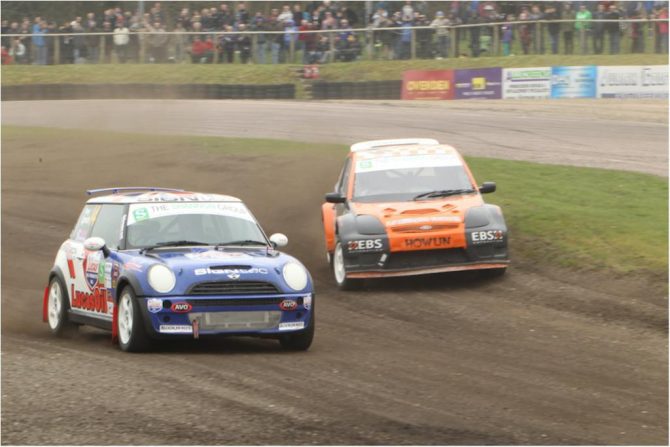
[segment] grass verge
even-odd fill
[[[2,67],[2,85],[69,83],[111,83],[116,84],[137,83],[181,84],[188,83],[244,84],[266,84],[299,83],[295,71],[296,65],[230,65],[172,64],[168,65],[118,64],[101,64],[97,65],[73,65],[39,66],[11,65]],[[564,65],[659,65],[668,64],[668,56],[652,54],[624,54],[620,55],[542,55],[470,58],[455,58],[439,60],[383,61],[359,61],[352,63],[337,63],[322,65],[320,70],[322,80],[333,81],[400,80],[404,71],[415,69],[479,68],[486,67],[522,67]]]
[[[486,201],[502,206],[511,232],[511,250],[514,257],[527,262],[581,269],[605,270],[618,273],[651,274],[659,277],[668,273],[668,179],[650,175],[600,169],[550,165],[486,158],[466,157],[478,181],[497,181],[498,192],[485,196]],[[334,157],[343,160],[347,150],[346,146],[335,144],[319,144],[280,140],[160,135],[2,126],[2,143],[10,145],[14,142],[27,141],[35,143],[71,140],[73,144],[83,141],[94,141],[101,138],[119,144],[132,144],[138,151],[187,147],[200,150],[246,156],[256,154],[286,158],[304,157],[306,152],[324,152],[316,160],[333,163]],[[323,185],[304,185],[318,195],[330,188],[335,179],[323,179]]]

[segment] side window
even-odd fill
[[[337,186],[337,192],[341,193],[342,195],[346,195],[349,181],[350,166],[351,162],[351,158],[348,157],[341,172],[340,179]]]
[[[100,211],[101,205],[86,205],[83,210],[70,236],[70,239],[82,242],[88,237]]]
[[[90,237],[100,237],[104,239],[107,247],[114,250],[119,248],[119,243],[122,237],[122,233],[123,217],[126,209],[125,205],[117,204],[103,204],[92,230]]]

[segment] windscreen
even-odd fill
[[[266,239],[255,220],[248,210],[242,203],[232,202],[204,202],[176,203],[152,203],[132,204],[129,208],[126,237],[126,248],[141,248],[181,241],[188,241],[213,245],[229,243],[239,241],[257,241],[263,243],[267,243]]]
[[[383,157],[357,160],[354,187],[354,201],[363,202],[392,201],[407,201],[412,200],[418,195],[434,191],[453,190],[472,190],[473,186],[459,157],[454,154],[415,155]]]

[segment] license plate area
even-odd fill
[[[190,313],[188,318],[192,324],[195,319],[199,319],[199,327],[201,331],[227,331],[250,330],[261,330],[277,328],[281,318],[281,311],[237,311],[235,312],[212,312]]]

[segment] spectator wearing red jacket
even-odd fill
[[[205,40],[202,39],[202,36],[196,36],[192,44],[191,53],[192,63],[213,63],[214,46],[212,41],[210,37]]]
[[[664,5],[657,14],[655,18],[666,20],[661,22],[656,22],[656,30],[655,49],[656,53],[668,54],[668,30],[669,26],[667,21],[669,16],[668,11],[668,7]]]

